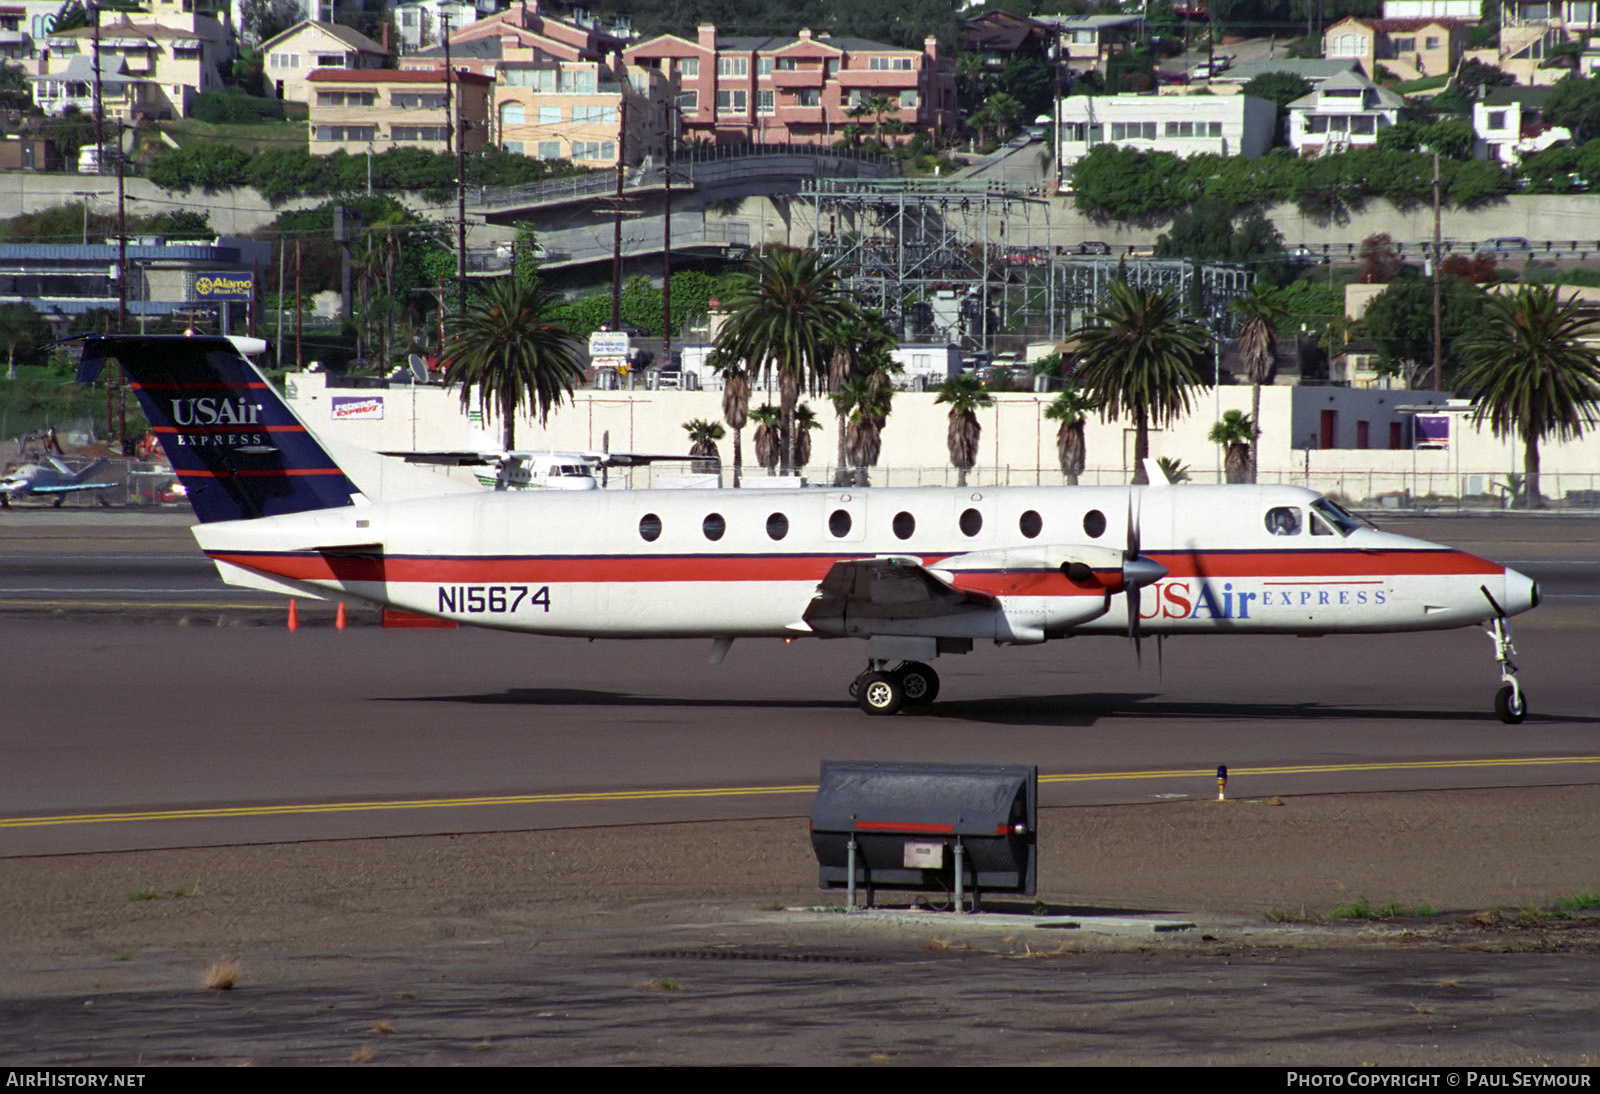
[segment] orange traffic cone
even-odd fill
[[[346,628],[346,608],[344,602],[340,601],[337,606],[336,619],[336,626],[337,630],[342,631]]]
[[[292,597],[289,602],[287,625],[287,629],[292,633],[298,630],[299,625],[298,620],[296,602]]]

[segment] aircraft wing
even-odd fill
[[[429,464],[444,466],[484,466],[496,464],[503,458],[503,453],[472,450],[437,450],[433,451],[381,451],[380,455],[400,458],[409,463]]]
[[[685,455],[675,455],[607,452],[585,452],[581,454],[586,458],[597,460],[602,466],[613,467],[645,466],[655,462],[687,462],[703,460],[704,457]]]
[[[986,594],[960,590],[925,568],[918,559],[899,556],[837,561],[824,577],[802,618],[815,632],[827,634],[846,633],[866,621],[926,619],[995,609],[997,601]]]
[[[115,483],[81,483],[77,484],[54,484],[46,485],[34,484],[29,487],[28,493],[35,494],[63,494],[81,491],[110,489],[116,485]]]

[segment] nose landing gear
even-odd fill
[[[1502,722],[1508,724],[1521,724],[1527,716],[1527,702],[1517,677],[1517,667],[1511,658],[1515,651],[1509,627],[1503,618],[1496,618],[1484,627],[1496,646],[1496,660],[1500,669],[1502,684],[1495,697],[1494,704],[1495,712]]]
[[[905,707],[923,707],[933,702],[939,692],[939,677],[931,667],[921,662],[908,661],[891,671],[887,670],[887,659],[870,659],[868,669],[851,683],[850,692],[865,713],[880,716],[893,715]]]

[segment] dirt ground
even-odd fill
[[[1600,917],[1559,912],[1559,901],[1600,891],[1600,786],[1570,786],[1043,810],[1038,900],[992,898],[984,915],[840,914],[843,894],[819,892],[804,818],[0,859],[0,1061],[8,1065],[317,1064],[945,1064],[1038,1063],[1596,1064],[1600,1055]],[[1362,907],[1394,913],[1381,919],[1336,917]],[[205,987],[208,975],[233,980],[231,990]]]

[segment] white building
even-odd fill
[[[1384,0],[1382,15],[1383,19],[1453,19],[1475,23],[1480,20],[1481,0]]]
[[[1124,94],[1111,96],[1072,96],[1059,100],[1057,116],[1058,163],[1065,169],[1080,160],[1095,146],[1108,143],[1148,151],[1163,151],[1186,157],[1203,153],[1254,157],[1264,155],[1272,146],[1277,107],[1272,102],[1242,95],[1214,96],[1163,96]]]
[[[495,0],[407,0],[394,6],[393,17],[399,36],[399,52],[403,55],[443,44],[443,29],[447,22],[451,31],[457,31],[498,10]]]
[[[1541,106],[1552,90],[1547,87],[1534,88],[1501,87],[1491,89],[1484,99],[1473,104],[1473,123],[1475,136],[1474,157],[1515,166],[1524,157],[1572,140],[1570,130],[1544,122]]]
[[[1313,92],[1290,103],[1287,108],[1290,146],[1299,154],[1308,155],[1375,145],[1378,132],[1395,124],[1406,108],[1403,97],[1378,86],[1359,74],[1352,72],[1328,79]]]

